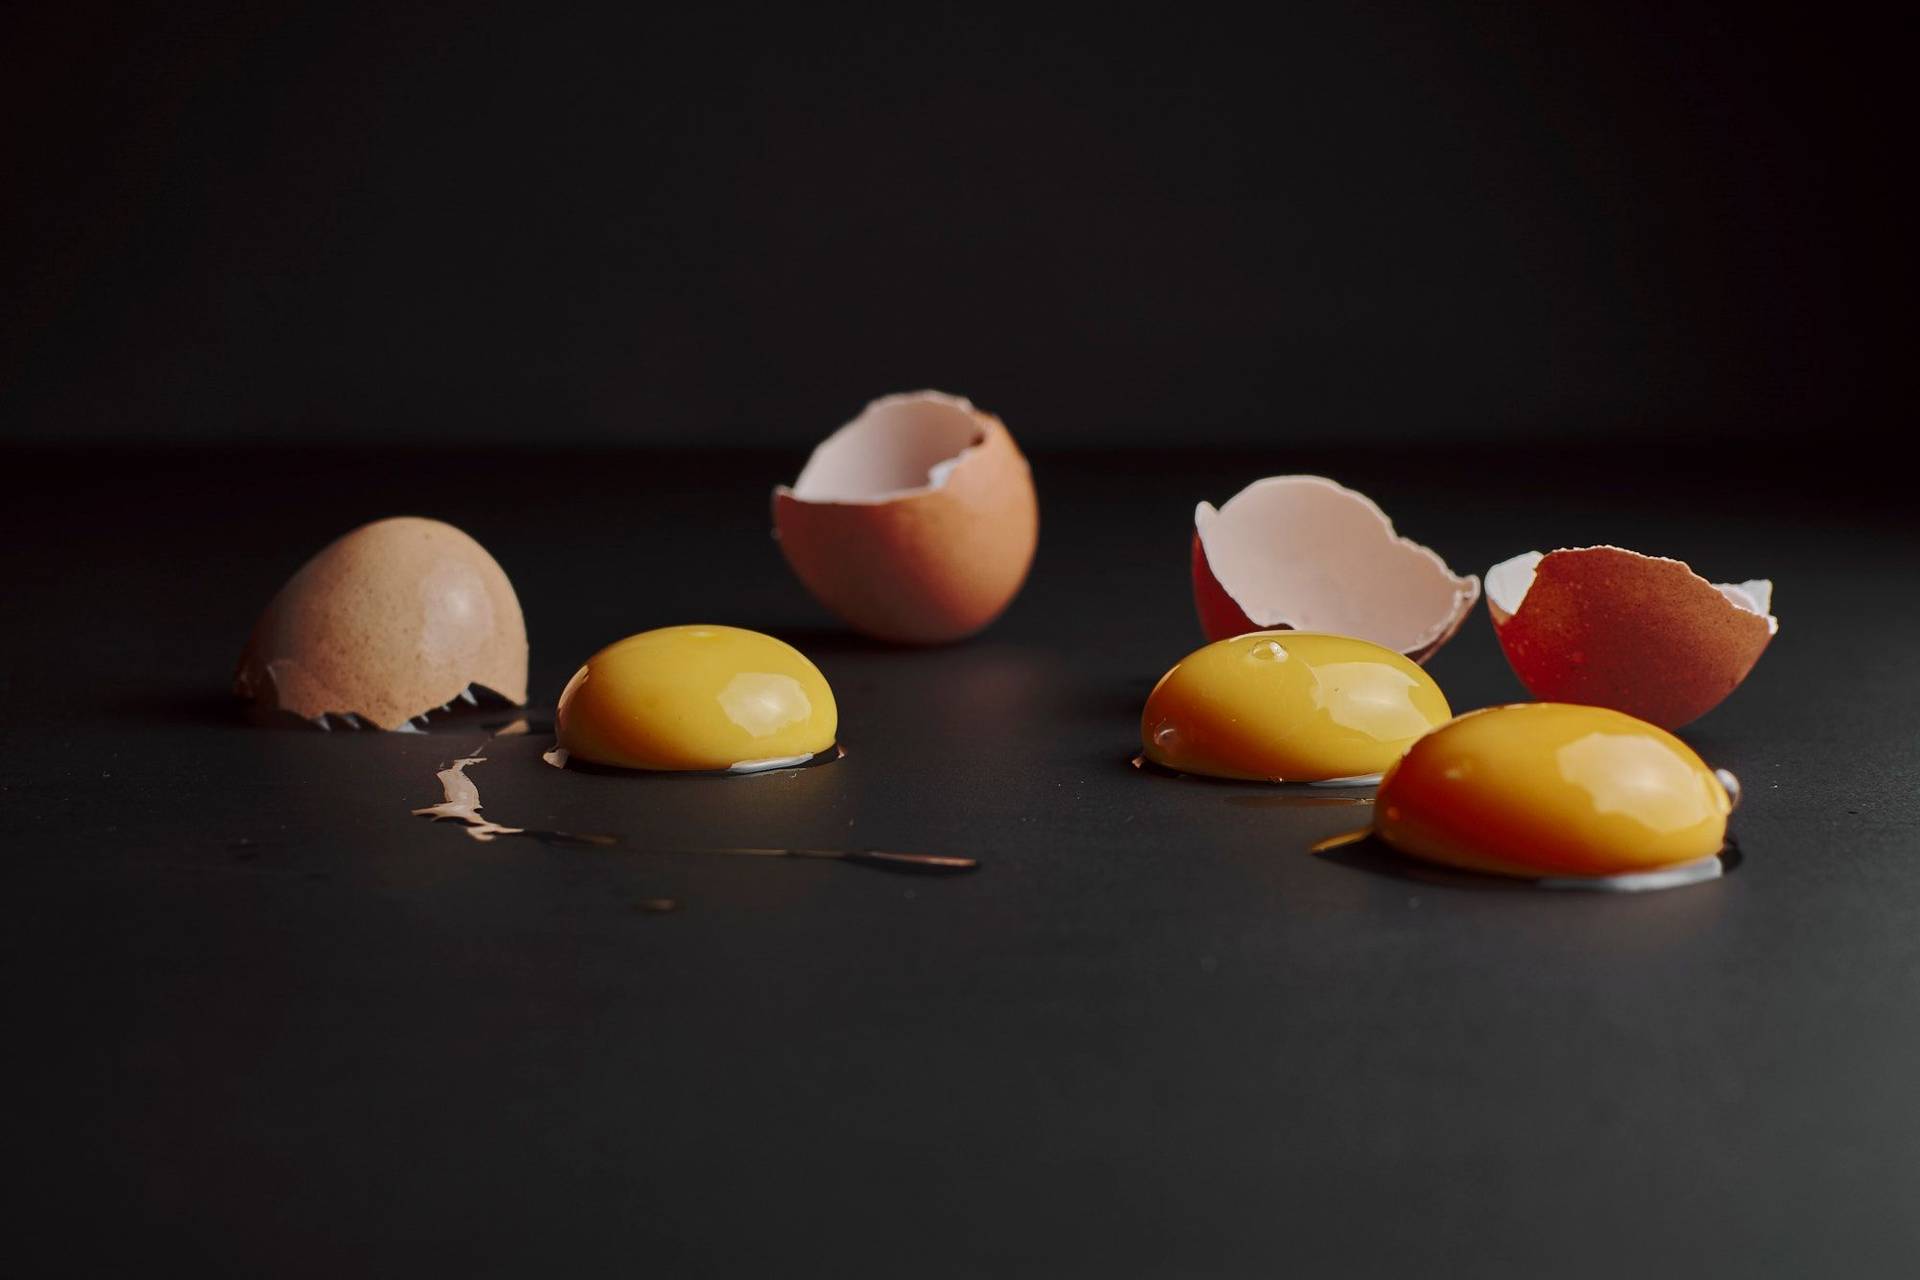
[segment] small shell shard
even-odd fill
[[[466,834],[477,841],[490,842],[498,835],[524,834],[524,829],[508,827],[494,822],[480,815],[481,802],[477,786],[465,772],[468,767],[485,762],[485,757],[458,758],[447,768],[435,774],[442,785],[444,798],[441,803],[412,810],[413,815],[430,817],[436,820],[455,820],[465,824]]]

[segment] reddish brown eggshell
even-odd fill
[[[1779,626],[1769,613],[1771,582],[1713,585],[1679,561],[1648,556],[1615,547],[1599,546],[1522,555],[1491,568],[1486,578],[1489,615],[1510,664],[1528,690],[1542,700],[1605,706],[1671,730],[1692,722],[1723,701],[1752,669]]]
[[[1037,542],[1037,501],[1027,462],[1000,421],[960,398],[931,391],[884,397],[820,444],[794,484],[777,488],[772,501],[776,537],[791,567],[815,598],[856,630],[887,641],[920,644],[948,643],[976,633],[1000,615],[1024,583]]]

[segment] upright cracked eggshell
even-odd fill
[[[1000,421],[960,398],[929,391],[884,397],[819,444],[792,487],[779,486],[772,497],[776,537],[791,567],[815,598],[856,630],[887,641],[923,644],[953,642],[983,629],[1003,612],[1025,581],[1038,538],[1037,501],[1027,462]]]
[[[1779,628],[1769,612],[1772,584],[1765,580],[1715,585],[1698,576],[1684,563],[1607,546],[1523,554],[1493,567],[1486,576],[1489,614],[1509,663],[1529,691],[1542,700],[1609,707],[1670,730],[1689,724],[1716,706],[1743,681]]]
[[[458,698],[470,686],[481,686],[520,705],[527,698],[528,648],[524,620],[515,593],[500,566],[474,539],[452,525],[419,517],[395,517],[360,526],[319,551],[280,589],[256,624],[236,670],[235,689],[241,697],[309,719],[327,715],[351,715],[385,729],[395,729]]]
[[[1480,594],[1479,578],[1455,575],[1435,552],[1396,534],[1390,520],[1370,498],[1322,476],[1292,475],[1256,480],[1218,509],[1203,501],[1196,509],[1191,555],[1194,602],[1208,640],[1277,628],[1333,633],[1364,639],[1423,662],[1456,632]]]

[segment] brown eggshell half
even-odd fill
[[[1192,578],[1195,607],[1210,642],[1256,630],[1298,629],[1352,636],[1391,648],[1423,663],[1454,634],[1480,595],[1479,578],[1455,575],[1436,552],[1395,534],[1391,521],[1371,499],[1321,476],[1276,476],[1254,482],[1217,510],[1205,501],[1197,506],[1192,551]]]
[[[775,534],[791,567],[815,598],[857,631],[892,642],[930,644],[959,640],[984,628],[1007,607],[1025,580],[1037,543],[1038,509],[1028,464],[1001,422],[963,399],[931,391],[883,397],[820,444],[792,486],[779,486],[772,497]]]
[[[1747,676],[1779,627],[1770,609],[1772,584],[1765,580],[1715,585],[1698,576],[1684,563],[1608,546],[1527,553],[1492,567],[1486,577],[1488,609],[1506,657],[1524,685],[1539,699],[1610,707],[1670,730],[1694,721],[1720,703]]]
[[[477,685],[520,705],[526,701],[528,646],[520,604],[502,568],[473,538],[449,524],[417,517],[397,517],[370,523],[347,533],[314,556],[280,589],[256,624],[235,672],[235,692],[261,705],[307,718],[348,715],[385,729],[401,729]]]

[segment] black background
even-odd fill
[[[1327,1275],[1910,1275],[1920,1251],[1920,861],[1911,497],[1881,451],[1902,431],[1901,44],[1843,13],[1687,6],[1334,6],[1279,10],[1260,28],[1211,12],[821,14],[457,5],[102,9],[63,4],[4,18],[0,467],[0,835],[11,1164],[29,1183],[0,1256],[6,1274]],[[1289,470],[1355,484],[1464,573],[1527,549],[1606,542],[1683,557],[1713,580],[1774,577],[1783,629],[1746,684],[1684,736],[1744,780],[1740,869],[1716,884],[1626,899],[1499,888],[1305,853],[1359,813],[1130,769],[1151,682],[1200,640],[1186,586],[1192,503]],[[475,717],[417,736],[262,730],[242,722],[226,686],[247,627],[286,574],[340,531],[403,510],[453,520],[498,557],[527,608],[536,719],[593,649],[645,627],[704,619],[775,631],[818,661],[837,693],[848,757],[822,768],[735,780],[554,773],[541,734],[495,742],[473,776],[497,819],[621,836],[608,850],[472,840],[407,814],[439,797],[433,771],[483,738]],[[1043,522],[1032,579],[1001,622],[968,645],[910,652],[850,637],[804,595],[768,537],[767,491],[868,397],[927,384],[1000,411],[1033,459]],[[664,846],[871,843],[980,857],[974,877],[918,882],[833,864],[657,855]],[[1521,696],[1481,611],[1429,667],[1457,711]]]
[[[937,385],[999,412],[1028,447],[1659,437],[1789,446],[1820,432],[1881,433],[1900,339],[1886,324],[1905,277],[1898,42],[1854,13],[1744,5],[1320,5],[1276,7],[1257,25],[1222,8],[817,7],[487,4],[20,6],[0,79],[9,183],[0,421],[32,439],[392,439],[802,445],[885,391]]]

